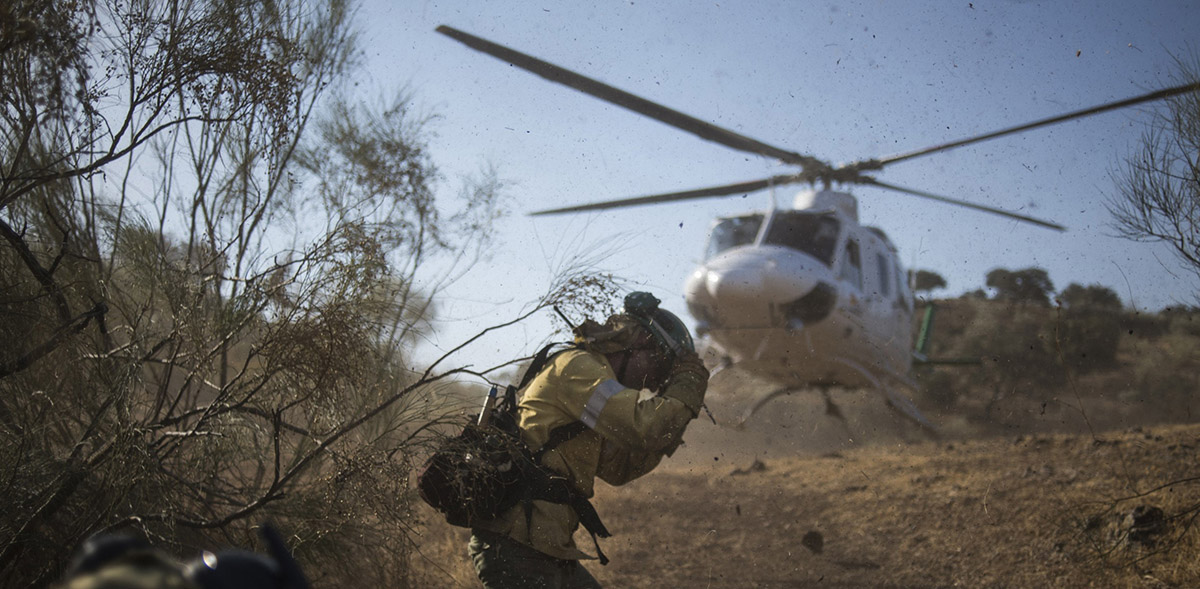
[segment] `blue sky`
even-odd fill
[[[451,290],[441,309],[443,330],[427,353],[455,344],[495,319],[510,316],[545,291],[557,269],[597,250],[608,255],[594,264],[664,298],[667,307],[685,316],[681,283],[699,260],[712,218],[767,207],[768,193],[579,215],[529,218],[523,212],[550,207],[736,182],[794,170],[769,159],[730,150],[526,73],[433,32],[443,23],[530,54],[759,140],[835,163],[895,154],[1135,95],[1170,84],[1174,56],[1194,51],[1200,11],[1194,0],[1132,2],[1022,1],[695,2],[678,0],[503,2],[369,0],[361,10],[367,79],[360,87],[366,99],[407,86],[425,112],[436,113],[432,151],[452,193],[455,179],[490,161],[511,184],[514,213],[505,221],[491,260],[472,271]],[[1070,228],[1065,234],[877,189],[856,187],[862,221],[883,228],[896,243],[906,266],[936,270],[950,282],[943,296],[979,288],[990,268],[1044,267],[1060,290],[1072,282],[1109,285],[1128,303],[1148,310],[1192,300],[1198,286],[1165,248],[1115,239],[1103,202],[1114,191],[1110,173],[1136,146],[1154,107],[1122,110],[890,166],[876,175],[882,181],[1049,218]],[[548,316],[483,345],[472,362],[510,357],[547,337]],[[797,187],[783,187],[775,196],[788,204]]]

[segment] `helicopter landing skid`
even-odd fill
[[[883,394],[888,407],[902,416],[918,425],[927,435],[937,436],[937,427],[921,413],[913,402],[894,387],[883,381],[853,361],[841,358],[834,360],[863,377],[877,391]],[[750,418],[765,405],[779,396],[786,395],[798,389],[792,386],[786,386],[774,390],[760,397],[741,417],[735,425],[735,429],[743,429]],[[845,416],[831,398],[828,387],[820,387],[825,401],[825,414],[837,419],[845,425],[847,424]],[[897,382],[911,389],[916,387],[909,379],[897,378]]]
[[[884,394],[888,407],[917,424],[926,434],[937,436],[937,427],[925,417],[911,400],[886,382],[876,377],[871,372],[854,362],[843,358],[835,358],[834,360],[859,374],[870,383],[875,389]],[[895,378],[900,382],[911,389],[916,387],[910,380],[902,378]]]
[[[745,425],[752,416],[760,409],[771,401],[780,396],[787,395],[800,389],[789,386],[776,389],[762,396],[748,409],[743,414],[735,425],[735,429],[744,429]],[[821,387],[821,391],[825,402],[825,414],[834,418],[845,424],[847,420],[836,403],[834,403],[829,392],[829,387]]]

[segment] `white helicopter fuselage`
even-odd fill
[[[759,214],[719,219],[713,226],[707,260],[691,274],[685,285],[685,297],[700,335],[706,336],[725,360],[788,386],[818,385],[877,388],[882,380],[905,382],[912,363],[912,296],[894,247],[880,230],[858,224],[856,202],[851,194],[826,190],[801,192],[793,209],[778,209]]]

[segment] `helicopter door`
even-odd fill
[[[855,236],[849,235],[841,252],[839,268],[839,277],[841,281],[843,294],[840,298],[840,306],[843,310],[843,314],[859,329],[864,329],[864,315],[867,310],[864,305],[862,259],[860,242]]]
[[[841,257],[840,277],[842,281],[853,287],[857,294],[861,295],[863,287],[863,279],[860,248],[857,238],[849,237],[846,242],[844,251]]]
[[[898,333],[896,329],[908,321],[907,315],[896,311],[903,309],[903,294],[899,289],[897,277],[900,270],[894,266],[892,258],[882,251],[876,252],[877,288],[880,298],[877,311],[881,314],[881,323],[889,326],[888,330],[892,333]]]
[[[891,271],[889,262],[886,256],[881,252],[876,252],[877,282],[877,290],[884,300],[890,302],[892,299],[892,287],[893,281],[891,275]]]
[[[906,360],[910,351],[908,347],[911,334],[911,314],[905,311],[902,302],[904,294],[897,286],[897,274],[899,270],[883,241],[869,240],[866,255],[869,261],[865,273],[865,293],[867,310],[866,325],[878,347],[889,359],[889,363],[898,370]]]

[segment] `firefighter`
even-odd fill
[[[541,465],[565,478],[581,497],[591,498],[596,477],[612,485],[622,485],[649,472],[680,446],[685,428],[701,411],[709,374],[696,352],[686,326],[675,315],[658,307],[660,301],[648,293],[635,292],[625,298],[625,312],[611,316],[603,325],[590,320],[575,329],[575,347],[557,353],[523,389],[518,409],[522,440],[534,451],[547,444],[553,432],[578,422],[580,432],[541,455]],[[572,537],[582,522],[594,538],[608,533],[589,506],[536,500],[515,506],[496,519],[475,524],[468,548],[476,570],[486,589],[525,588],[594,588],[600,586],[579,561],[598,558],[578,549]],[[597,542],[594,547],[602,564],[607,562]]]

